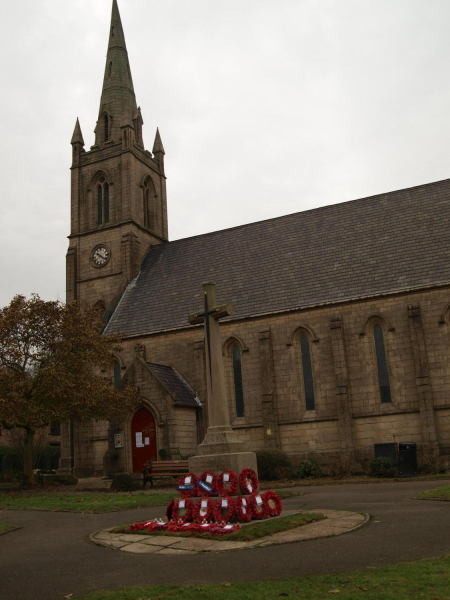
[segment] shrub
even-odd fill
[[[330,476],[340,479],[351,476],[351,471],[352,463],[348,457],[344,456],[345,457],[339,457],[336,461],[332,461],[328,464],[329,472]]]
[[[433,454],[428,455],[424,455],[418,466],[418,470],[419,474],[423,475],[432,474],[445,474],[448,470],[448,466],[444,458]]]
[[[10,468],[9,470],[16,471],[22,471],[23,467],[16,449],[10,446],[0,446],[0,472],[2,472],[2,465],[7,465],[3,461],[8,457],[8,461]]]
[[[322,477],[322,470],[319,459],[312,459],[306,459],[300,462],[296,469],[296,476],[301,479],[309,478]]]
[[[397,474],[397,470],[391,459],[387,457],[377,457],[379,458],[374,458],[368,461],[368,471],[371,476],[389,478],[393,477]]]
[[[63,485],[74,485],[78,483],[78,478],[73,475],[63,475],[53,474],[43,475],[43,481],[48,482],[57,483]]]
[[[257,457],[257,465],[259,478],[262,480],[276,480],[288,478],[292,475],[292,464],[286,453],[278,450],[261,450],[256,453]]]
[[[131,474],[125,473],[121,473],[115,475],[111,485],[111,489],[115,491],[126,491],[124,492],[134,491],[142,487],[142,478],[138,476]]]

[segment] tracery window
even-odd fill
[[[391,395],[387,362],[384,340],[383,331],[382,327],[378,324],[374,325],[373,332],[377,364],[378,379],[381,401],[383,403],[388,403],[392,402]]]
[[[244,401],[243,390],[242,373],[241,354],[240,349],[238,345],[234,345],[232,348],[232,357],[233,377],[234,391],[235,403],[236,417],[245,417]]]
[[[104,176],[100,176],[97,187],[97,224],[100,225],[104,224],[109,223],[109,185]]]
[[[315,410],[315,400],[312,368],[312,364],[309,339],[306,335],[302,335],[300,339],[300,345],[302,365],[303,384],[305,400],[306,410],[309,411]]]

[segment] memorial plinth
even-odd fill
[[[218,306],[216,301],[215,286],[211,283],[204,283],[203,288],[203,310],[189,315],[189,323],[194,324],[204,323],[205,331],[208,416],[209,425],[204,440],[198,447],[199,455],[189,458],[189,470],[198,474],[207,470],[218,472],[228,469],[238,473],[244,468],[250,468],[257,471],[256,456],[255,452],[244,452],[244,442],[239,440],[236,434],[231,427],[227,400],[222,351],[222,341],[220,333],[219,319],[233,314],[233,307],[230,303]]]

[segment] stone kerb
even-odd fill
[[[370,519],[369,514],[344,511],[340,511],[317,509],[308,509],[308,512],[316,512],[324,515],[327,519],[247,542],[218,541],[193,537],[177,537],[176,535],[160,536],[112,533],[112,528],[99,531],[90,535],[90,540],[97,545],[126,552],[139,554],[182,555],[248,549],[336,536],[355,531],[367,523]],[[284,510],[283,516],[298,514],[306,511]]]

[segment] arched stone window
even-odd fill
[[[109,205],[109,189],[110,187],[104,176],[100,176],[96,187],[97,193],[97,224],[100,225],[109,223],[110,214]]]
[[[300,347],[302,367],[302,376],[306,411],[310,411],[315,410],[315,399],[311,355],[309,338],[305,335],[301,335],[300,340]]]
[[[143,199],[144,221],[144,226],[149,229],[156,230],[155,217],[155,213],[156,191],[154,184],[151,178],[147,177],[144,182],[143,189]]]
[[[245,416],[244,398],[243,391],[242,373],[241,352],[238,345],[233,345],[231,353],[232,355],[233,380],[234,388],[234,396],[236,417],[240,418]]]
[[[119,362],[116,361],[114,364],[114,387],[117,388],[119,387],[121,379],[121,367],[119,363]]]
[[[376,323],[373,328],[373,334],[375,347],[375,351],[377,364],[378,380],[381,402],[384,403],[388,403],[392,402],[387,361],[384,340],[383,330],[380,324]]]

